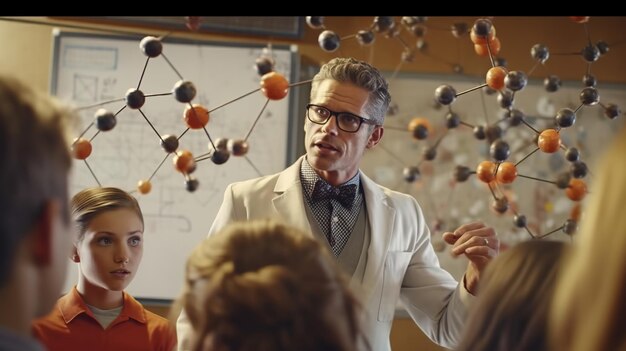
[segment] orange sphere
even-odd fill
[[[559,150],[560,144],[560,136],[558,132],[554,129],[546,129],[539,134],[538,141],[538,146],[543,152],[548,153],[553,153]]]
[[[501,47],[501,43],[497,37],[494,37],[493,40],[489,40],[489,49],[491,50],[491,54],[494,55],[498,55],[500,51]],[[475,44],[474,47],[476,53],[480,56],[484,57],[489,55],[489,51],[487,47],[487,46],[486,42],[485,44]]]
[[[73,157],[77,159],[82,160],[86,159],[91,154],[92,150],[92,145],[90,141],[86,139],[82,138],[76,138],[72,146],[72,151]]]
[[[176,169],[177,170],[182,173],[191,173],[195,168],[195,161],[191,152],[187,150],[182,150],[177,152],[175,157],[173,158],[173,162]]]
[[[208,123],[209,119],[209,112],[204,106],[197,104],[193,104],[193,108],[189,107],[185,109],[183,118],[188,127],[192,129],[200,129],[204,127]]]
[[[140,180],[138,183],[137,187],[138,191],[142,194],[148,194],[151,190],[152,186],[150,181],[148,180]]]
[[[501,90],[505,85],[504,80],[507,74],[506,69],[501,66],[497,66],[490,68],[486,75],[486,84],[491,88],[495,90]]]
[[[496,165],[494,162],[490,161],[482,161],[478,166],[476,171],[478,178],[482,181],[486,183],[489,183],[495,179],[495,175]]]
[[[518,174],[515,164],[511,162],[503,162],[499,165],[496,176],[497,181],[504,184],[508,184],[513,182],[516,178]]]
[[[288,82],[284,76],[274,71],[272,71],[262,76],[261,81],[261,89],[263,93],[268,99],[275,100],[279,100],[283,98],[287,95],[289,86]]]
[[[567,197],[573,201],[581,201],[585,196],[587,192],[587,187],[584,181],[580,179],[574,178],[570,180],[568,188],[566,188],[566,193]]]

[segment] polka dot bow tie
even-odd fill
[[[331,185],[322,181],[317,181],[314,188],[312,195],[313,201],[319,201],[327,199],[336,199],[342,206],[346,207],[350,207],[354,200],[356,194],[357,184],[352,184],[344,185],[338,188],[334,187]]]

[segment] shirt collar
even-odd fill
[[[71,322],[76,317],[82,313],[84,313],[95,319],[94,315],[82,298],[75,287],[73,287],[70,292],[61,298],[58,303],[58,306],[62,316],[66,324]],[[125,319],[131,318],[142,323],[146,323],[146,319],[142,305],[131,296],[125,292],[123,292],[123,308],[118,319],[121,317]]]

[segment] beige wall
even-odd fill
[[[50,69],[52,62],[52,27],[24,24],[0,20],[0,43],[2,43],[2,50],[0,50],[0,72],[8,72],[16,75],[41,91],[49,91],[49,83]]]

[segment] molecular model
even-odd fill
[[[443,121],[443,132],[439,131],[435,141],[424,147],[417,163],[407,165],[397,151],[391,151],[381,143],[381,148],[403,164],[402,177],[407,184],[420,181],[424,173],[432,173],[432,162],[437,160],[439,149],[447,135],[457,128],[469,128],[475,140],[486,143],[484,157],[473,166],[457,165],[450,176],[451,187],[467,181],[473,174],[487,188],[492,199],[490,207],[493,212],[500,215],[511,213],[514,227],[522,229],[533,239],[543,238],[561,231],[569,236],[575,232],[581,211],[580,202],[588,192],[586,178],[590,172],[580,149],[563,141],[563,132],[574,125],[583,108],[600,106],[606,119],[613,120],[622,114],[617,104],[601,102],[596,78],[591,72],[592,63],[609,52],[610,45],[603,41],[593,42],[590,37],[587,44],[578,52],[568,54],[581,56],[587,67],[582,79],[583,87],[579,95],[579,104],[576,108],[562,107],[550,118],[528,115],[514,105],[518,93],[522,94],[537,67],[545,66],[550,56],[549,48],[542,44],[536,44],[529,50],[535,65],[527,72],[507,68],[506,60],[497,57],[501,50],[502,44],[496,33],[496,28],[490,19],[483,18],[475,21],[472,27],[457,22],[450,30],[455,38],[469,37],[475,53],[490,60],[491,67],[485,74],[484,83],[460,92],[448,84],[438,86],[434,91],[436,107],[446,109]],[[331,30],[324,27],[324,18],[320,16],[309,16],[306,23],[313,28],[325,29],[319,36],[319,45],[325,51],[331,52],[339,48],[341,41],[355,37],[364,46],[373,43],[376,33],[382,33],[389,39],[398,39],[405,47],[398,67],[404,62],[410,61],[416,52],[427,52],[424,35],[427,27],[427,17],[402,17],[400,26],[395,23],[393,17],[375,17],[370,28],[360,31],[355,35],[340,37]],[[520,178],[551,184],[573,202],[569,216],[563,223],[542,233],[530,227],[526,216],[515,200],[520,194],[512,193],[512,186]],[[502,117],[492,123],[470,123],[451,107],[460,96],[472,92],[479,92],[484,106],[484,95],[495,95],[498,105],[502,110]],[[550,155],[560,153],[569,166],[567,170],[547,177],[539,177],[528,171],[520,171],[520,166],[539,153]],[[426,141],[432,137],[435,122],[432,118],[414,117],[409,122],[407,127],[397,129],[409,132],[411,140]],[[547,93],[557,92],[561,87],[560,78],[549,74],[542,82]],[[417,36],[416,50],[410,49],[406,42],[399,39],[402,29]],[[433,227],[434,231],[450,230],[438,214]],[[570,20],[586,27],[590,17],[571,17]],[[463,68],[459,62],[452,65],[454,73],[463,73]],[[511,157],[533,145],[533,149],[517,159]],[[388,115],[397,114],[397,105],[392,104]],[[517,128],[526,128],[530,133],[520,131],[512,132]],[[396,75],[397,69],[390,80],[390,88]],[[393,125],[384,128],[394,130]],[[565,55],[557,53],[552,56]]]
[[[275,71],[271,45],[265,48],[254,64],[257,72],[261,77],[259,88],[210,109],[202,103],[193,103],[197,93],[195,84],[182,76],[164,53],[163,37],[145,36],[137,47],[146,58],[145,64],[141,72],[137,86],[129,88],[123,98],[110,100],[79,108],[81,110],[122,102],[122,106],[113,111],[103,108],[96,110],[92,121],[73,142],[72,151],[75,158],[83,161],[96,182],[101,186],[96,173],[92,169],[88,161],[93,149],[92,143],[96,137],[115,128],[119,114],[126,109],[134,110],[146,121],[145,128],[151,128],[163,151],[163,159],[155,168],[150,176],[137,181],[136,191],[142,194],[148,194],[152,189],[152,180],[167,159],[171,157],[174,169],[184,177],[185,188],[190,192],[194,192],[198,187],[200,182],[193,175],[200,161],[210,160],[216,165],[225,164],[231,156],[243,157],[256,169],[253,163],[246,156],[250,149],[249,138],[270,100],[279,100],[285,98],[291,86],[283,75]],[[247,96],[260,91],[267,99],[247,133],[241,138],[213,138],[207,127],[215,111]],[[149,98],[161,97],[162,96],[172,96],[185,106],[181,112],[181,123],[185,128],[180,134],[166,133],[157,129],[143,109]],[[141,90],[143,79],[150,62],[160,57],[166,61],[179,79],[168,93],[146,94]],[[183,137],[191,130],[203,131],[208,140],[207,152],[199,155],[194,155],[190,150],[183,147]],[[197,21],[190,17],[189,26],[192,30],[198,26]],[[95,127],[96,130],[90,138],[84,136]]]

